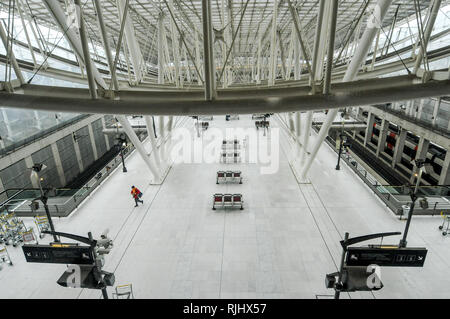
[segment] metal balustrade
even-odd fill
[[[122,163],[120,153],[109,162],[92,178],[82,187],[78,189],[58,189],[50,191],[48,195],[48,201],[47,205],[52,216],[57,217],[65,217],[69,215],[111,174]],[[41,215],[45,214],[44,205],[39,201],[39,209],[35,210],[31,209],[30,205],[33,200],[40,197],[40,189],[8,189],[0,193],[0,211],[15,212],[16,216],[23,217]],[[124,153],[125,158],[129,156],[134,148],[131,144]]]

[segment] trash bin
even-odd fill
[[[409,214],[410,208],[409,204],[405,204],[407,205],[402,205],[402,216],[407,216]]]

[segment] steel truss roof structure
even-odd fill
[[[385,80],[386,86],[369,86],[357,94],[368,96],[358,100],[350,88],[361,83],[356,82],[336,92],[330,84],[344,80],[349,66],[369,27],[370,19],[377,14],[380,0],[148,0],[0,0],[0,9],[17,18],[21,17],[27,25],[44,26],[57,30],[70,44],[70,50],[77,58],[76,62],[52,55],[58,61],[80,67],[80,74],[48,66],[44,67],[8,55],[0,57],[0,62],[20,73],[20,70],[81,83],[89,84],[90,97],[82,90],[56,90],[60,95],[52,98],[72,99],[72,105],[90,98],[101,100],[89,104],[91,109],[77,108],[78,112],[105,113],[109,105],[115,110],[110,113],[130,113],[163,114],[167,104],[176,101],[181,109],[172,108],[170,114],[208,113],[225,112],[218,104],[229,105],[231,100],[243,108],[232,110],[238,113],[257,112],[259,108],[274,112],[292,110],[290,106],[282,106],[286,103],[284,87],[299,91],[291,105],[298,105],[297,110],[319,109],[337,107],[376,102],[394,101],[404,97],[404,90],[415,85],[416,98],[450,94],[450,86],[445,71],[427,70],[426,63],[448,56],[448,48],[432,51],[425,50],[417,69],[415,53],[411,58],[401,59],[398,50],[387,52],[394,41],[393,29],[400,20],[422,18],[418,34],[410,36],[427,43],[426,26],[430,23],[433,6],[443,7],[449,1],[427,0],[385,0],[388,9],[383,16],[375,46],[375,60],[373,51],[374,39],[365,44],[367,51],[352,80],[373,79],[382,75],[407,69],[409,74],[400,81],[406,87],[395,85],[394,80]],[[42,93],[37,94],[32,82],[20,79],[1,83],[3,91],[0,105],[51,110],[49,103],[31,103],[42,98]],[[3,21],[5,47],[27,45],[10,34],[9,21]],[[135,96],[131,92],[142,91],[148,100],[148,108],[134,106]],[[42,54],[51,55],[52,46],[39,31],[36,39],[47,43],[49,49]],[[333,53],[327,63],[327,50],[330,40],[334,38]],[[423,48],[422,44],[400,49],[414,52]],[[198,102],[206,107],[190,109],[187,105]],[[383,89],[387,92],[376,98],[370,94]],[[390,42],[377,44],[381,33]],[[125,111],[112,106],[130,103]],[[337,4],[334,22],[332,13],[333,3]],[[29,42],[28,47],[36,53],[40,51]],[[322,101],[308,106],[311,98]],[[239,102],[241,95],[251,96]],[[254,89],[258,90],[256,96],[250,92]],[[327,83],[327,71],[330,75]]]

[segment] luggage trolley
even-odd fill
[[[1,222],[0,225],[0,244],[4,244],[7,240],[7,236],[6,232],[4,228],[4,226]]]
[[[439,230],[442,230],[442,235],[445,236],[449,234],[450,234],[450,215],[446,215],[441,212],[441,215],[443,218],[444,219],[442,225],[439,226]]]
[[[2,266],[3,263],[9,264],[11,267],[13,264],[13,263],[9,254],[7,250],[6,246],[0,246],[0,271],[3,267]]]
[[[132,288],[132,284],[124,284],[126,285],[121,285],[116,287],[115,290],[112,295],[113,295],[113,299],[134,299],[133,289]]]
[[[23,230],[22,228],[12,227],[8,225],[7,224],[5,228],[6,234],[6,238],[5,245],[10,245],[10,244],[14,247],[16,247],[22,243],[23,243],[23,239],[21,234]]]
[[[45,235],[42,231],[46,231],[50,230],[50,225],[48,220],[46,216],[42,216],[36,215],[35,218],[35,223],[38,230],[39,237],[42,239]]]
[[[4,213],[1,217],[2,229],[3,227],[2,234],[2,242],[6,245],[12,245],[15,247],[23,242],[22,233],[23,232],[28,230],[22,220],[17,217],[14,213]]]

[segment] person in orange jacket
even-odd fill
[[[142,193],[139,189],[134,186],[131,186],[131,194],[133,197],[135,201],[135,207],[137,207],[139,202],[142,203],[143,203],[143,200],[139,199],[142,197]]]

